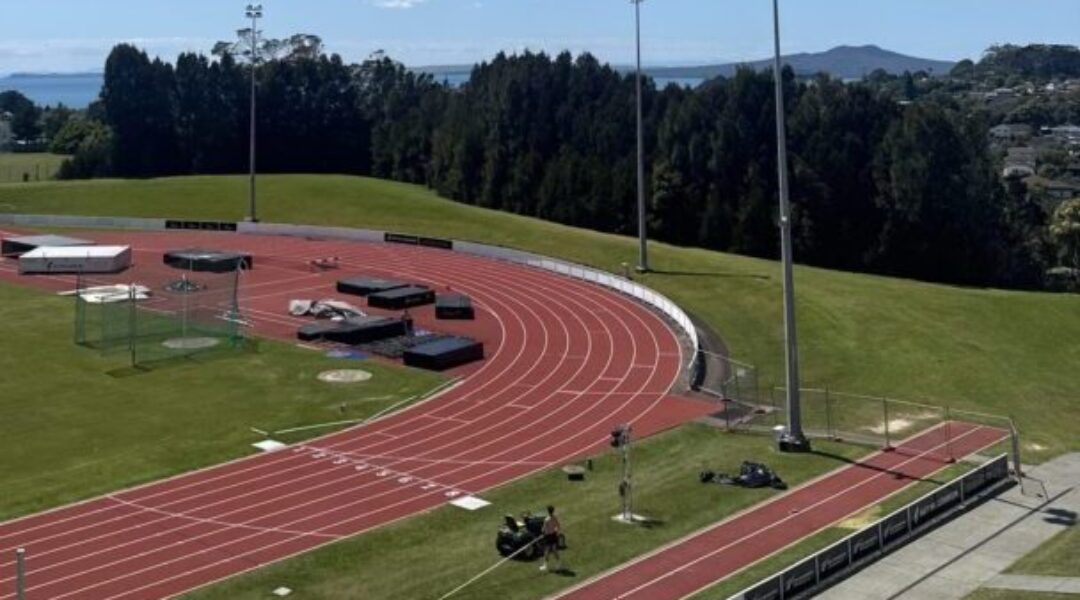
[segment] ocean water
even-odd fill
[[[55,106],[61,103],[70,108],[85,108],[98,97],[103,81],[103,74],[78,74],[76,75],[16,75],[0,78],[0,92],[11,90],[19,91],[37,104],[43,106]]]
[[[658,89],[662,89],[671,84],[675,84],[684,87],[694,88],[704,82],[704,78],[682,78],[660,77],[654,77],[653,79]],[[453,87],[457,87],[462,85],[468,81],[470,77],[470,73],[444,73],[433,76],[436,82],[444,82]]]
[[[48,75],[16,75],[0,78],[0,92],[8,90],[17,90],[41,106],[55,106],[60,103],[71,108],[84,109],[98,97],[103,81],[103,74]],[[659,77],[654,79],[658,88],[663,88],[670,84],[675,84],[686,87],[695,87],[704,81],[699,78],[669,78]],[[435,76],[436,81],[444,81],[455,88],[468,81],[469,73],[449,73]]]

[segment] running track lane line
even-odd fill
[[[287,542],[289,541],[284,541],[281,543]],[[381,509],[380,508],[380,510],[381,510]]]
[[[621,325],[625,326],[628,323],[625,319],[625,313],[630,313],[631,320],[637,320],[639,324],[643,324],[641,315],[639,310],[635,310],[627,311],[625,306],[620,303],[615,303],[619,310],[624,312],[624,317],[621,319],[619,319]],[[508,269],[502,266],[496,270],[495,265],[491,265],[490,271],[496,271],[498,270],[504,272],[512,270],[513,269]],[[645,326],[645,330],[654,335],[658,328]],[[657,404],[654,402],[645,410],[649,410]],[[637,342],[635,337],[630,338],[631,343]],[[603,296],[606,294],[599,294],[601,293],[592,292],[597,296]],[[579,284],[572,284],[572,287],[583,287]],[[526,461],[520,459],[516,462],[521,463],[525,463]],[[602,321],[601,324],[602,326],[606,326],[607,323]],[[632,354],[630,360],[632,361],[634,360],[633,356]],[[600,393],[599,395],[602,397],[606,394]],[[670,334],[670,331],[665,331],[665,333]],[[658,354],[657,357],[658,358],[663,354]],[[495,273],[490,273],[490,275],[495,275]],[[667,329],[662,326],[661,329]],[[616,390],[611,390],[612,393]],[[341,444],[342,446],[347,445],[345,444]],[[592,291],[591,289],[586,291]],[[678,348],[677,344],[675,347]],[[659,400],[659,395],[657,400]]]
[[[569,600],[624,599],[672,600],[695,594],[816,532],[825,529],[949,465],[933,454],[953,443],[965,456],[1007,438],[1007,433],[998,429],[954,423],[953,427],[968,428],[950,440],[919,450],[925,441],[932,444],[942,425],[909,439],[894,452],[879,452],[854,465],[837,470],[765,503],[753,507],[719,523],[693,533],[674,543],[600,574],[581,584],[550,597]],[[889,475],[893,476],[874,488],[866,488],[869,484]],[[849,475],[855,475],[854,481],[846,481]]]

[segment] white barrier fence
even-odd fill
[[[176,230],[232,230],[249,234],[334,239],[383,243],[387,232],[377,230],[285,224],[240,222],[235,224],[216,222],[184,221],[148,218],[97,217],[0,213],[0,224],[30,227],[68,227],[101,229]],[[654,308],[674,322],[688,339],[692,350],[688,368],[693,369],[698,360],[700,348],[697,330],[688,315],[673,302],[661,294],[638,283],[602,270],[510,248],[465,241],[453,240],[452,245],[454,251],[534,267],[596,284],[632,297]]]

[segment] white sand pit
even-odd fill
[[[919,422],[937,420],[941,420],[941,415],[930,413],[924,413],[922,414],[912,415],[908,418],[899,417],[888,420],[888,432],[890,435],[905,432],[913,427]],[[884,423],[866,428],[871,432],[878,435],[883,435],[887,432]]]
[[[900,418],[895,419],[890,419],[888,423],[888,432],[891,434],[902,432],[910,428],[913,424],[911,420]],[[868,430],[877,435],[884,435],[886,431],[884,423],[867,428]]]
[[[881,506],[875,506],[848,518],[835,525],[841,529],[854,530],[859,530],[870,525],[881,518],[883,511]]]
[[[182,338],[172,338],[164,341],[162,344],[165,348],[176,350],[193,350],[206,349],[216,346],[221,342],[217,338],[207,337],[186,337]]]
[[[369,381],[372,377],[372,373],[358,369],[338,369],[321,372],[317,377],[321,381],[334,384],[351,384]]]

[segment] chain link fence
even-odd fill
[[[153,269],[142,269],[136,274],[102,275],[79,275],[71,293],[74,303],[74,340],[76,344],[96,350],[107,356],[124,356],[132,367],[148,366],[172,359],[237,350],[244,347],[238,288],[242,271],[222,273],[194,272],[161,267]]]

